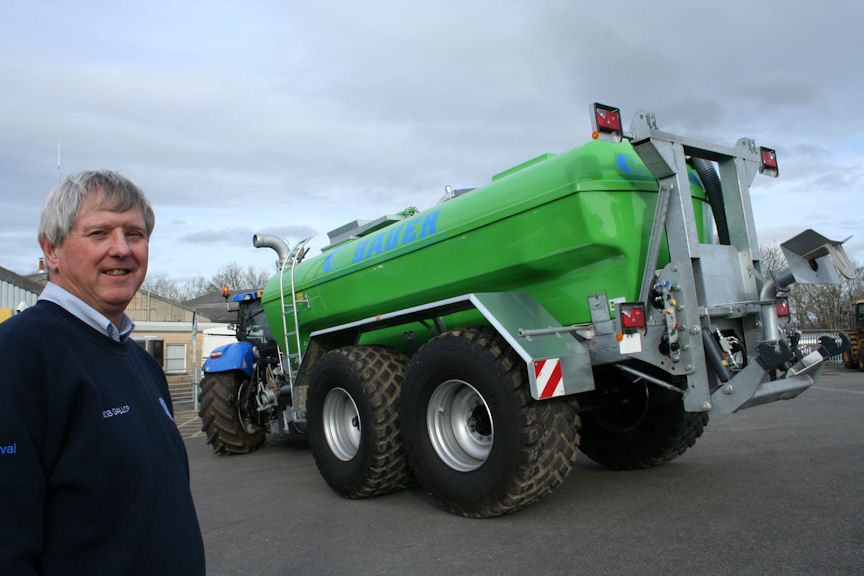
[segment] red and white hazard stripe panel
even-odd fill
[[[537,387],[541,392],[539,399],[545,399],[563,395],[565,391],[560,361],[560,358],[552,358],[545,360],[539,360],[534,362]]]

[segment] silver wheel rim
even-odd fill
[[[258,430],[256,425],[243,409],[245,403],[241,400],[244,398],[244,388],[251,383],[247,380],[242,382],[238,388],[237,397],[237,408],[238,420],[243,431],[247,434],[255,434]]]
[[[327,395],[324,400],[322,415],[325,438],[333,454],[342,461],[349,461],[356,455],[359,449],[361,437],[361,427],[358,409],[351,395],[344,388],[333,388]]]
[[[494,430],[490,411],[484,399],[475,388],[466,382],[459,380],[448,380],[437,387],[431,396],[427,409],[427,427],[431,443],[439,458],[452,469],[463,472],[471,471],[481,467],[488,457],[493,444]]]

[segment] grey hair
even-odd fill
[[[56,246],[61,245],[77,222],[81,206],[88,194],[95,193],[95,207],[114,212],[123,212],[137,206],[143,213],[148,239],[155,225],[155,214],[149,201],[137,185],[129,179],[115,172],[108,170],[80,171],[70,175],[51,192],[42,210],[38,235],[40,242],[44,239]]]

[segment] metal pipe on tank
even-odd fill
[[[290,248],[287,242],[278,236],[265,234],[255,234],[253,237],[253,245],[257,248],[270,248],[277,252],[279,259],[278,265],[281,269],[282,264],[287,260],[290,254]]]
[[[788,289],[789,285],[794,282],[794,277],[791,270],[787,270],[771,271],[771,278],[765,282],[760,289],[759,299],[761,303],[760,308],[760,313],[763,331],[763,341],[768,342],[775,342],[781,339],[780,337],[776,304],[776,298],[779,291]]]

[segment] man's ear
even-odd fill
[[[45,264],[49,271],[56,271],[59,267],[59,261],[57,257],[57,247],[46,238],[43,237],[39,239],[40,248],[41,246],[45,259]]]

